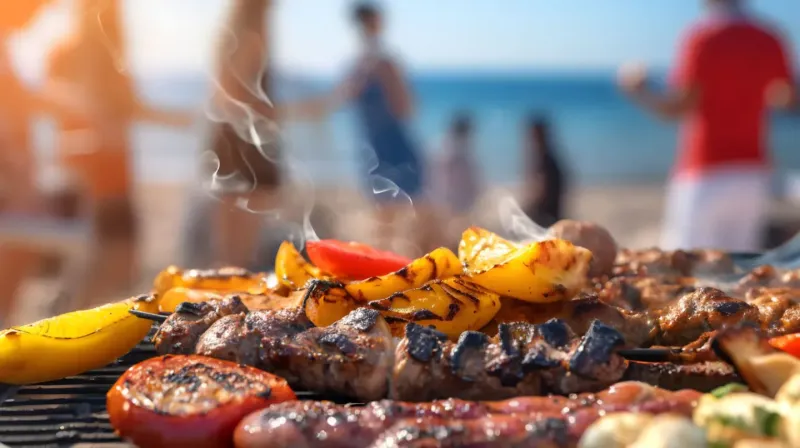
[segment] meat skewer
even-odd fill
[[[464,332],[458,342],[449,341],[445,335],[433,329],[410,323],[406,328],[406,335],[395,348],[387,324],[377,311],[360,308],[329,327],[314,327],[299,309],[253,311],[223,316],[209,326],[206,316],[237,308],[237,299],[231,296],[227,303],[180,309],[166,320],[154,338],[157,349],[162,355],[192,349],[194,353],[255,366],[282,376],[299,389],[336,394],[366,401],[387,397],[416,401],[447,397],[471,399],[497,399],[522,395],[567,394],[602,389],[627,376],[655,375],[651,367],[628,363],[618,352],[626,346],[623,334],[597,320],[591,321],[584,337],[578,337],[564,321],[556,319],[537,325],[525,323],[501,324],[495,337],[476,332]],[[718,377],[717,381],[729,381],[735,378],[732,371]]]
[[[605,413],[625,411],[690,415],[700,393],[692,390],[669,392],[639,382],[623,382],[595,394],[588,393],[570,397],[525,397],[493,402],[475,402],[452,399],[422,403],[411,403],[385,400],[371,403],[363,407],[349,407],[328,402],[302,401],[276,405],[247,417],[238,427],[235,436],[236,446],[241,448],[291,446],[310,448],[326,446],[334,448],[356,446],[388,447],[401,446],[426,446],[425,441],[436,442],[433,446],[573,446],[587,427]]]

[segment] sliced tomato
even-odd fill
[[[229,447],[233,445],[233,433],[236,426],[244,416],[275,403],[296,399],[295,395],[284,379],[252,367],[196,355],[168,355],[147,360],[132,367],[120,377],[107,395],[107,408],[111,424],[121,436],[142,447],[181,447],[204,448]]]
[[[772,338],[768,341],[772,346],[778,349],[800,358],[800,333],[796,333],[778,337]]]
[[[334,240],[321,240],[306,242],[306,250],[310,259],[314,265],[338,278],[357,280],[361,280],[372,277],[384,275],[398,270],[410,264],[413,260],[387,251],[381,251],[363,243],[349,242]]]

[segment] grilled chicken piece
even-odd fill
[[[222,300],[215,300],[206,302],[194,303],[186,302],[179,304],[175,311],[160,327],[153,340],[159,354],[190,354],[194,353],[197,341],[210,326],[224,316],[242,314],[248,312],[247,308],[238,296],[230,296]]]
[[[199,339],[196,348],[198,354],[255,366],[283,377],[294,387],[304,390],[331,393],[366,401],[376,400],[386,396],[388,379],[393,361],[393,343],[389,326],[376,310],[356,309],[342,319],[327,327],[314,327],[300,308],[275,311],[255,311],[245,314],[226,316],[214,323]]]
[[[654,414],[671,413],[689,416],[701,393],[690,390],[672,392],[658,389],[644,383],[624,382],[596,394],[587,393],[569,397],[520,397],[505,401],[475,402],[452,399],[422,403],[412,403],[386,400],[370,403],[363,407],[353,407],[326,402],[300,401],[282,403],[250,415],[241,422],[234,435],[237,448],[260,447],[344,448],[358,446],[496,446],[574,446],[586,428],[607,412],[645,412]],[[495,436],[487,441],[486,434]]]
[[[544,324],[536,325],[526,323],[500,324],[497,337],[490,338],[479,332],[464,332],[456,343],[448,341],[445,335],[432,329],[410,324],[406,328],[406,335],[395,350],[395,363],[390,397],[401,400],[422,401],[446,397],[479,400],[554,393],[567,394],[601,389],[619,380],[627,367],[627,362],[615,352],[624,345],[624,339],[618,331],[596,320],[591,325],[583,338],[576,338],[571,329],[561,320],[553,319]]]

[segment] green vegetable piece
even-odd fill
[[[711,395],[718,399],[719,399],[731,393],[744,392],[748,391],[747,386],[737,383],[729,383],[729,384],[719,387],[710,392]]]
[[[779,413],[760,407],[754,407],[754,414],[758,427],[762,434],[772,437],[776,437],[780,435],[780,428],[781,416]]]

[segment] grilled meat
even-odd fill
[[[221,300],[214,300],[206,302],[195,303],[185,302],[179,305],[169,319],[161,325],[153,340],[159,354],[190,354],[194,353],[197,341],[216,321],[225,316],[246,313],[248,309],[238,296],[231,296]]]
[[[619,251],[614,268],[614,274],[619,276],[626,275],[634,275],[663,276],[669,278],[697,276],[735,274],[735,266],[731,257],[725,252],[716,250],[666,251],[654,248],[639,250],[624,249]]]
[[[647,314],[630,312],[603,302],[596,295],[584,295],[574,300],[542,304],[534,304],[512,299],[503,299],[501,309],[487,328],[483,328],[482,332],[492,335],[496,335],[498,326],[503,323],[525,322],[538,324],[554,318],[562,320],[578,335],[585,334],[594,320],[598,320],[620,332],[624,338],[627,347],[639,347],[653,339],[654,335],[654,322]]]
[[[366,309],[355,310],[329,327],[313,327],[299,308],[275,311],[256,311],[244,314],[226,316],[216,322],[199,339],[196,348],[198,354],[255,366],[286,378],[290,384],[306,390],[332,393],[367,401],[385,397],[387,392],[387,382],[392,365],[393,343],[389,326],[377,311]]]
[[[290,446],[309,448],[321,447],[394,446],[573,446],[587,427],[605,413],[625,411],[690,415],[700,392],[688,390],[674,392],[664,391],[642,383],[624,381],[596,394],[585,394],[569,397],[523,397],[497,402],[474,402],[452,399],[423,403],[410,403],[385,400],[371,403],[363,407],[348,407],[327,402],[301,401],[276,405],[247,417],[238,427],[235,436],[236,446],[241,448],[258,447],[264,448]]]
[[[392,383],[391,398],[403,400],[427,400],[449,397],[478,400],[553,393],[562,394],[599,390],[617,381],[624,375],[628,362],[615,352],[625,344],[622,334],[595,319],[583,338],[576,338],[570,328],[562,321],[554,319],[544,324],[536,325],[525,323],[501,324],[497,336],[490,338],[479,332],[464,332],[456,343],[449,341],[442,333],[413,324],[406,326],[406,336],[397,347]]]

